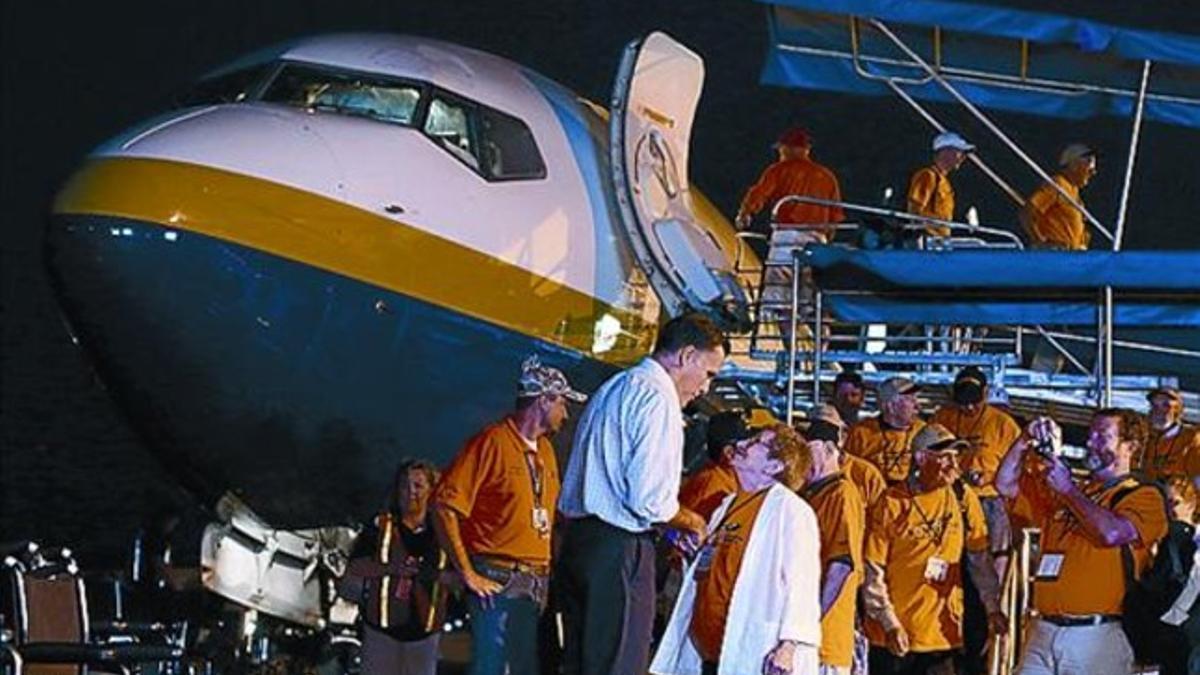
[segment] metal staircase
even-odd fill
[[[922,325],[844,321],[834,316],[825,302],[836,294],[870,295],[870,290],[828,290],[806,273],[805,245],[788,248],[775,246],[759,267],[747,265],[738,271],[753,299],[753,329],[747,334],[734,336],[732,357],[726,366],[718,392],[732,403],[763,405],[788,422],[831,394],[832,380],[844,369],[856,369],[871,387],[889,377],[902,374],[924,386],[927,403],[936,404],[960,368],[974,365],[987,373],[993,389],[1007,396],[1012,410],[1023,417],[1050,414],[1066,424],[1085,424],[1096,407],[1109,404],[1145,410],[1145,392],[1159,386],[1178,386],[1177,377],[1149,374],[1104,376],[1074,344],[1097,350],[1094,361],[1102,365],[1103,325],[1098,325],[1095,334],[1046,330],[1040,326],[926,324]],[[950,221],[934,221],[951,229],[953,237],[912,239],[929,250],[1009,250],[1022,248],[1019,240],[1009,231]],[[837,205],[848,211],[889,218],[902,230],[919,232],[930,219],[886,209],[794,196],[781,201],[776,207],[791,200]],[[1068,369],[1061,372],[1047,372],[1030,369],[1028,345],[1039,338]],[[1200,359],[1200,352],[1127,342],[1121,346],[1149,351],[1166,350],[1174,355]],[[1186,416],[1192,419],[1200,418],[1200,398],[1185,391]],[[763,290],[784,277],[790,285],[782,301]],[[837,230],[855,241],[866,224],[841,223]],[[762,234],[742,233],[744,240],[763,239]]]

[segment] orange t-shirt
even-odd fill
[[[550,560],[550,538],[539,533],[533,521],[534,508],[541,505],[552,523],[560,488],[557,463],[552,446],[546,438],[538,439],[536,456],[537,482],[531,474],[526,454],[533,454],[528,444],[520,435],[510,417],[487,427],[471,439],[443,474],[433,497],[434,503],[451,508],[459,514],[462,539],[468,553],[499,556],[538,565],[548,564]],[[535,482],[540,483],[542,496],[535,501]]]
[[[846,452],[872,462],[880,471],[887,482],[891,484],[906,480],[910,469],[911,457],[910,445],[913,438],[926,424],[918,419],[907,429],[893,429],[883,424],[881,419],[877,417],[863,420],[851,428],[845,446]]]
[[[971,442],[971,448],[960,454],[960,468],[965,473],[971,472],[979,476],[980,481],[976,488],[981,497],[994,497],[999,496],[994,486],[995,475],[1004,456],[1012,444],[1021,434],[1021,429],[1011,416],[992,406],[985,404],[976,416],[966,416],[957,406],[949,405],[938,408],[931,421],[943,425],[957,437]]]
[[[1082,212],[1077,209],[1049,184],[1043,184],[1029,197],[1027,204],[1030,215],[1030,243],[1035,247],[1051,247],[1069,250],[1086,250],[1090,242],[1090,233],[1085,224]],[[1053,177],[1054,182],[1077,203],[1083,205],[1078,188],[1062,175],[1058,174]]]
[[[768,167],[743,198],[740,213],[754,214],[765,208],[770,208],[782,198],[793,195],[800,195],[834,201],[841,201],[840,189],[836,176],[827,168],[808,159],[798,158],[776,162]],[[791,224],[799,225],[840,223],[845,217],[842,208],[796,202],[789,202],[780,209],[777,218],[777,225],[784,226]],[[826,233],[832,233],[832,227]]]
[[[955,199],[953,188],[948,177],[939,170],[936,165],[930,165],[915,172],[910,181],[907,198],[909,212],[915,214],[952,222],[954,217]],[[950,236],[951,232],[950,227],[928,223],[925,229],[928,234],[943,236]]]
[[[1116,615],[1122,611],[1125,586],[1121,547],[1106,547],[1089,539],[1073,513],[1033,472],[1024,472],[1020,478],[1018,498],[1011,503],[1014,516],[1033,523],[1041,528],[1041,549],[1043,558],[1048,554],[1062,555],[1061,566],[1055,579],[1035,578],[1033,596],[1035,609],[1046,616],[1103,614]],[[1143,485],[1124,495],[1114,508],[1112,502],[1119,493],[1138,483],[1126,477],[1106,485],[1096,481],[1089,481],[1079,486],[1094,502],[1128,520],[1139,533],[1139,542],[1131,546],[1138,575],[1148,565],[1150,557],[1149,547],[1167,533],[1167,507],[1161,493],[1153,486]],[[1045,562],[1040,560],[1033,570],[1037,570]]]
[[[864,559],[883,568],[889,596],[897,617],[909,636],[911,651],[916,652],[941,651],[960,647],[963,643],[962,632],[963,605],[962,570],[963,545],[968,551],[979,552],[988,550],[987,527],[979,500],[972,488],[964,486],[962,502],[966,509],[967,522],[964,527],[962,510],[953,487],[949,486],[925,493],[913,494],[905,482],[889,488],[869,516],[864,551]],[[886,636],[882,626],[868,617],[864,619],[864,627],[871,644],[886,646]],[[948,566],[944,579],[936,580],[925,579],[930,559],[936,557]]]
[[[862,550],[865,528],[865,510],[862,498],[854,484],[842,474],[838,473],[803,489],[801,495],[812,507],[817,518],[821,543],[820,556],[823,575],[832,561],[842,561],[853,568],[837,599],[821,621],[822,641],[819,651],[819,663],[832,666],[847,667],[852,666],[854,646],[854,630],[857,593],[863,577]]]
[[[692,617],[689,629],[694,646],[704,660],[718,662],[733,591],[752,529],[769,488],[754,493],[738,492],[701,553],[693,572],[696,576],[696,592]]]
[[[859,457],[843,452],[841,464],[842,472],[858,489],[866,508],[870,509],[878,500],[887,488],[887,484],[878,468],[870,462]]]
[[[1160,480],[1171,475],[1182,475],[1193,479],[1200,471],[1200,430],[1184,424],[1176,433],[1168,438],[1161,432],[1153,432],[1149,443],[1144,451],[1133,463],[1136,468],[1147,480]]]
[[[738,491],[738,483],[733,470],[709,461],[699,470],[684,481],[680,489],[678,498],[680,505],[698,514],[707,521],[715,510],[728,495]]]

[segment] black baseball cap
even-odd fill
[[[952,389],[953,400],[958,404],[969,405],[981,403],[984,399],[984,391],[987,386],[987,378],[982,370],[974,366],[970,366],[961,370],[956,377]]]
[[[714,456],[720,453],[725,446],[749,438],[754,432],[748,428],[744,414],[740,411],[724,411],[711,416],[708,423],[706,438],[709,455]]]

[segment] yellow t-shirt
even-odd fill
[[[1034,579],[1033,606],[1046,616],[1105,614],[1121,614],[1125,589],[1121,547],[1105,547],[1089,538],[1072,512],[1033,472],[1025,472],[1020,479],[1018,496],[1011,506],[1015,518],[1027,520],[1042,529],[1041,548],[1043,558],[1048,554],[1061,555],[1061,567],[1054,579]],[[1142,485],[1125,494],[1113,508],[1114,497],[1138,483],[1128,478],[1106,485],[1092,480],[1080,487],[1094,502],[1128,520],[1139,533],[1139,541],[1132,548],[1137,574],[1146,568],[1150,559],[1149,546],[1166,535],[1168,520],[1165,501],[1157,489],[1149,485]]]
[[[1043,184],[1026,201],[1031,215],[1029,236],[1033,247],[1050,248],[1060,248],[1068,250],[1087,250],[1090,240],[1090,233],[1085,225],[1082,213],[1049,184]],[[1060,173],[1053,177],[1054,182],[1077,203],[1083,205],[1078,188]]]
[[[532,477],[526,455],[528,447],[520,436],[511,417],[489,426],[470,440],[444,473],[432,497],[434,503],[452,508],[460,517],[463,543],[469,553],[504,557],[537,565],[550,563],[550,538],[539,531],[533,521],[534,508],[544,508],[552,521],[560,489],[556,456],[548,440],[538,439],[534,465],[537,481]],[[535,493],[534,485],[541,489],[540,499]]]
[[[925,493],[913,494],[906,483],[890,487],[869,515],[864,555],[866,560],[882,567],[895,614],[909,636],[911,651],[916,652],[941,651],[960,647],[963,643],[962,632],[963,606],[962,567],[963,547],[972,552],[986,551],[988,547],[987,527],[979,500],[972,487],[964,486],[961,507],[953,487],[949,486]],[[864,619],[864,628],[871,643],[877,646],[886,646],[886,634],[881,625],[868,617]],[[946,574],[939,580],[927,580],[926,573],[934,557],[947,564]],[[964,529],[962,507],[966,509],[967,522]]]
[[[846,453],[871,461],[880,471],[887,482],[893,484],[907,479],[911,463],[910,442],[925,425],[923,421],[917,420],[907,429],[893,429],[883,424],[881,419],[877,417],[864,420],[851,427],[845,446]]]
[[[960,453],[960,468],[965,473],[975,473],[979,478],[979,483],[975,485],[980,497],[999,496],[994,486],[995,475],[1002,460],[1011,445],[1022,434],[1019,425],[1006,413],[989,405],[984,405],[976,416],[966,416],[957,406],[948,405],[937,409],[930,422],[941,424],[958,437],[971,442],[971,448]]]
[[[854,630],[857,592],[863,577],[862,549],[865,532],[865,511],[862,498],[854,484],[840,472],[806,488],[800,494],[814,510],[818,522],[821,544],[820,556],[823,575],[832,561],[842,561],[853,568],[834,604],[821,621],[822,641],[819,651],[819,663],[847,668],[852,665],[854,646]]]
[[[724,514],[721,521],[701,550],[697,564],[692,568],[696,578],[696,593],[689,631],[694,645],[703,659],[718,662],[733,591],[752,530],[769,488],[764,488],[754,493],[738,492]]]
[[[870,509],[878,500],[887,488],[887,484],[878,468],[870,462],[854,455],[847,453],[843,453],[841,464],[842,473],[857,487],[864,503],[865,508]]]
[[[1184,424],[1174,435],[1167,437],[1161,432],[1156,431],[1151,434],[1150,441],[1145,449],[1134,461],[1134,466],[1147,480],[1160,480],[1171,475],[1180,475],[1194,478],[1200,470],[1200,429]]]
[[[954,219],[955,197],[953,188],[948,177],[933,164],[915,172],[910,181],[907,198],[909,212],[919,215],[950,221]],[[925,230],[928,234],[940,236],[950,236],[951,232],[950,227],[928,223]]]
[[[831,170],[809,159],[802,158],[777,161],[766,169],[754,186],[749,189],[742,200],[739,212],[753,214],[770,207],[785,197],[795,195],[807,196],[832,201],[841,201],[840,188],[836,177]],[[840,222],[845,218],[840,206],[828,206],[799,202],[789,202],[780,207],[776,225],[785,228],[791,225],[828,225]],[[834,234],[835,229],[831,226],[823,229],[828,239]]]
[[[707,521],[714,511],[728,495],[739,491],[736,477],[732,470],[709,461],[705,466],[685,480],[680,489],[678,501],[680,505],[698,514]]]

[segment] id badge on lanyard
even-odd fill
[[[549,510],[541,503],[544,490],[544,483],[542,473],[538,469],[535,451],[527,450],[524,455],[529,473],[535,504],[531,513],[531,524],[541,538],[548,539],[551,534],[551,520]]]
[[[1035,579],[1043,581],[1052,581],[1057,579],[1061,573],[1062,568],[1065,560],[1065,554],[1060,552],[1043,552],[1039,560],[1038,566],[1035,575]]]
[[[927,561],[924,573],[924,580],[930,583],[942,583],[947,579],[950,567],[949,562],[937,556],[931,556]]]
[[[547,538],[550,536],[551,526],[549,512],[545,507],[539,505],[532,508],[532,522],[535,529],[542,538]]]

